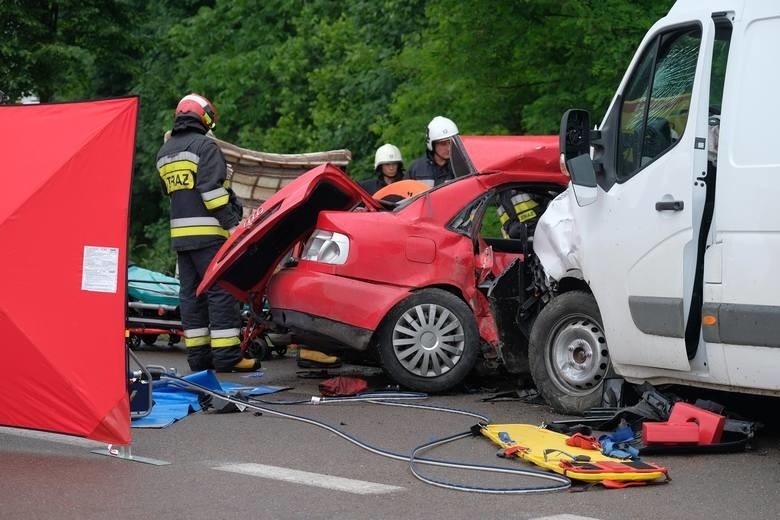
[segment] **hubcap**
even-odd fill
[[[423,377],[437,377],[451,370],[460,360],[463,354],[465,344],[463,327],[459,319],[447,309],[435,304],[421,304],[409,309],[399,318],[394,327],[392,342],[395,355],[399,362],[412,374]]]
[[[581,316],[571,316],[559,322],[552,334],[549,349],[549,367],[553,382],[569,394],[588,393],[602,381],[609,367],[609,356],[605,337],[600,327],[589,318]]]

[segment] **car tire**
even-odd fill
[[[158,338],[158,335],[154,334],[145,334],[141,336],[141,338],[144,344],[148,346],[154,346]]]
[[[383,369],[399,384],[412,390],[430,393],[446,391],[464,380],[476,363],[480,348],[480,338],[472,310],[462,299],[444,290],[431,288],[417,291],[394,307],[384,319],[377,332],[378,350]]]
[[[267,342],[264,338],[260,337],[254,337],[249,343],[247,347],[246,351],[249,357],[262,360],[267,360],[270,356],[270,350]]]
[[[599,309],[594,297],[589,292],[573,291],[555,297],[542,310],[536,319],[531,332],[529,343],[529,359],[532,377],[540,393],[551,407],[560,413],[580,415],[590,408],[601,405],[603,382],[611,370],[610,358]]]
[[[131,334],[125,338],[125,342],[127,347],[133,350],[140,348],[142,342],[140,336],[135,334]]]

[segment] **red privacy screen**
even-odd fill
[[[136,97],[90,102],[38,105],[0,105],[0,300],[0,352],[3,370],[0,376],[0,424],[75,435],[109,443],[129,444],[131,439],[124,338],[126,297],[126,257],[128,213],[138,101]]]

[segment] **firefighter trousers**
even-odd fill
[[[180,286],[180,311],[188,362],[192,371],[196,371],[214,368],[218,370],[229,370],[242,359],[240,332],[242,324],[240,313],[240,302],[223,288],[215,284],[205,293],[198,297],[196,291],[208,266],[221,246],[221,243],[199,249],[177,252]]]

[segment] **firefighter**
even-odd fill
[[[190,94],[183,97],[176,107],[174,123],[170,138],[161,147],[157,155],[157,165],[164,192],[170,197],[170,228],[172,248],[176,251],[180,282],[180,309],[188,362],[191,370],[196,371],[214,368],[218,371],[253,371],[260,368],[260,360],[244,358],[240,346],[240,331],[242,323],[238,301],[217,284],[200,297],[196,297],[196,290],[209,264],[226,239],[239,223],[242,216],[242,206],[228,185],[226,160],[216,142],[206,135],[217,123],[217,113],[213,104],[206,98],[197,94]]]
[[[433,187],[455,178],[451,162],[451,156],[452,138],[460,133],[454,122],[446,117],[436,116],[428,123],[426,138],[426,155],[415,160],[410,167],[408,174],[409,179],[421,181]]]
[[[500,205],[498,208],[498,213],[502,234],[504,238],[520,239],[526,239],[533,235],[539,215],[541,214],[538,202],[528,194],[520,191],[511,191],[503,192],[499,197]]]
[[[375,173],[374,177],[360,182],[360,184],[368,193],[372,195],[382,188],[392,183],[403,179],[404,174],[403,167],[403,159],[400,150],[395,146],[389,143],[381,146],[376,150],[374,163]]]

